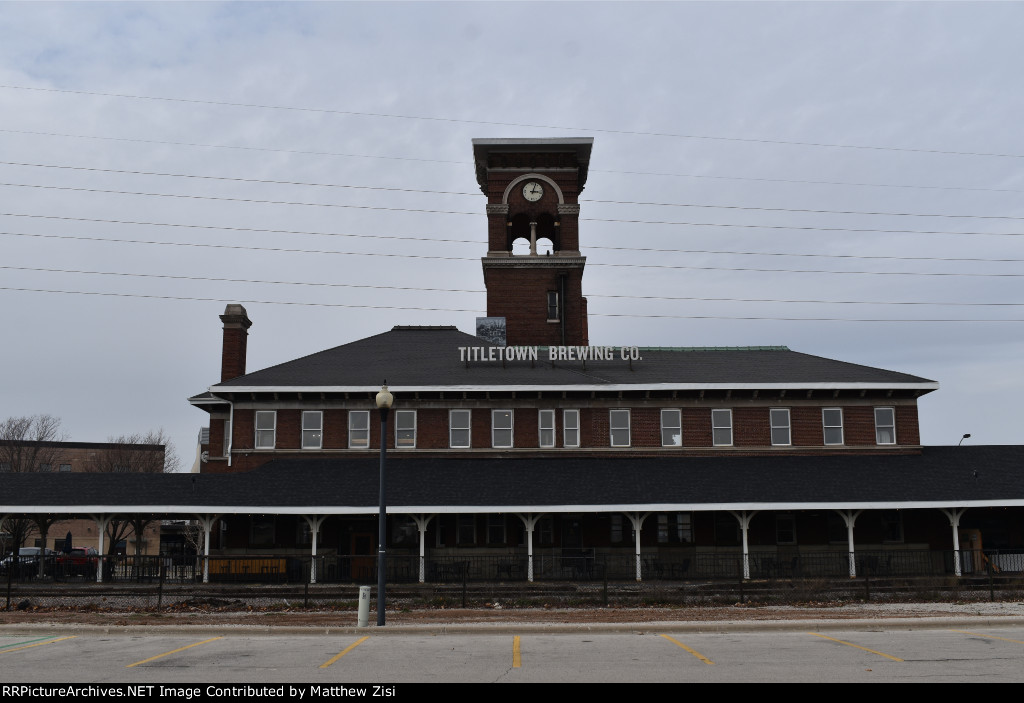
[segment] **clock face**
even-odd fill
[[[523,191],[523,195],[526,200],[530,202],[536,202],[543,196],[543,189],[539,182],[531,181],[524,186]]]

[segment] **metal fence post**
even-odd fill
[[[162,598],[165,575],[166,575],[166,566],[162,558],[160,560],[158,582],[158,608],[162,608]]]

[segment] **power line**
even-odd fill
[[[799,208],[788,208],[730,205],[716,205],[685,203],[668,203],[633,201],[602,200],[590,199],[584,202],[624,205],[632,205],[666,207],[723,209],[728,210],[804,213],[819,214],[860,215],[902,217],[953,218],[1016,220],[1024,220],[1024,217],[1014,216],[923,213],[872,211],[838,210]]]
[[[1,186],[67,191],[152,197],[189,199],[246,203],[314,207],[343,208],[399,212],[410,212],[434,214],[455,214],[480,216],[475,212],[453,211],[407,208],[386,207],[327,203],[316,203],[292,201],[280,201],[264,199],[242,198],[177,194],[124,191],[102,189],[34,184],[0,183]]]
[[[481,198],[481,192],[449,191],[394,187],[247,178],[210,175],[132,170],[8,161],[0,161],[0,165],[132,175],[152,176],[248,183],[346,189],[391,192],[465,196]],[[940,218],[1009,220],[1018,221],[1024,220],[1022,216],[898,212],[818,209],[687,203],[673,203],[595,199],[583,198],[580,202],[589,203],[662,207],[717,209],[726,210],[823,214]]]
[[[404,161],[458,165],[472,165],[470,161],[418,158],[356,153],[290,149],[163,140],[64,133],[0,128],[0,132],[41,136],[112,141],[161,145],[291,154]],[[816,185],[845,186],[912,189],[1020,193],[1024,191],[1020,189],[903,184],[854,182],[801,179],[792,179],[706,174],[688,174],[600,169],[591,168],[589,172],[625,175],[640,175],[662,177],[725,180]]]
[[[0,287],[0,290],[98,296],[193,301],[279,305],[349,308],[380,309],[387,310],[433,311],[446,312],[464,312],[479,313],[484,311],[477,309],[433,308],[421,307],[352,304],[273,301],[246,299],[230,299],[143,294],[45,289],[9,287]]]
[[[126,220],[18,213],[0,213],[1,216],[112,224],[123,224],[141,226],[174,227],[190,229],[204,229],[260,233],[287,234],[422,242],[433,243],[481,244],[480,239],[460,239],[390,235],[363,234],[225,226]],[[787,257],[880,260],[959,262],[1004,263],[1023,263],[1024,259],[1005,258],[897,256],[772,252],[761,252],[726,250],[707,250],[668,248],[628,247],[589,245],[587,249],[599,250],[716,255]]]
[[[341,208],[397,212],[408,212],[430,214],[446,214],[480,216],[478,212],[455,211],[327,203],[318,203],[294,201],[280,201],[264,199],[158,193],[33,184],[0,183],[0,186],[108,194],[232,202],[311,207]],[[708,223],[684,221],[669,221],[579,217],[580,221],[634,224],[753,229],[871,233],[970,235],[1018,236],[1022,233],[1002,233],[966,231],[920,230],[781,225],[723,223]]]
[[[366,190],[374,191],[415,193],[483,197],[481,193],[449,191],[377,186],[354,185],[330,183],[276,180],[178,173],[141,171],[79,166],[6,161],[0,161],[1,165],[107,173],[209,180],[280,185]]]
[[[36,233],[0,232],[0,235],[67,240],[191,247],[291,253],[326,254],[348,256],[377,256],[381,257],[460,261],[479,261],[479,257],[457,257],[376,252],[347,252],[332,250],[312,250],[277,247],[180,242],[166,242],[150,240],[119,239],[74,235],[59,235]],[[723,267],[657,264],[610,263],[594,262],[588,266],[639,268],[649,268],[683,270],[699,270],[741,272],[794,273],[849,275],[925,276],[962,277],[1024,277],[1024,274],[1012,273],[923,272],[874,271],[811,270],[797,269],[776,269],[745,267]]]
[[[482,289],[449,289],[443,288],[332,283],[254,279],[243,279],[165,274],[150,274],[134,272],[122,272],[1,265],[0,269],[39,272],[181,280],[215,282],[328,287],[383,290],[481,294],[487,291]],[[588,293],[586,297],[594,298],[704,302],[784,303],[789,304],[900,305],[994,307],[1023,307],[1024,303],[948,302],[859,301],[808,299],[765,299],[745,298],[653,296]]]
[[[0,88],[6,89],[168,102],[300,112],[310,112],[336,115],[481,125],[517,128],[591,132],[596,133],[744,143],[881,151],[1004,158],[1024,158],[1021,154],[963,151],[887,146],[832,143],[706,135],[583,127],[477,120],[419,115],[408,115],[266,104],[141,95],[10,85],[0,85]]]
[[[450,312],[462,312],[479,313],[484,311],[477,309],[428,308],[420,307],[298,302],[229,298],[216,298],[85,291],[8,287],[0,287],[0,290],[23,292],[35,292],[80,295],[211,302],[349,308]],[[924,319],[796,317],[684,315],[665,315],[588,313],[593,316],[602,317],[657,318],[759,321],[826,321],[883,323],[887,322],[904,323],[1021,323],[1024,319]]]
[[[1020,189],[971,187],[967,186],[947,186],[908,184],[876,183],[849,181],[838,181],[757,177],[726,175],[672,173],[597,169],[591,168],[589,173],[606,173],[624,175],[634,175],[662,177],[744,181],[809,185],[818,185],[913,189],[936,190],[948,190],[978,192],[996,192],[1019,193],[1024,192]]]
[[[279,153],[303,155],[342,157],[349,158],[362,158],[465,165],[469,163],[465,161],[404,157],[310,150],[302,150],[236,145],[215,144],[134,138],[76,134],[0,128],[0,132],[41,136],[52,136],[70,138],[152,144],[168,146],[179,146]]]

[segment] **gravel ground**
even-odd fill
[[[790,606],[757,606],[747,605],[662,608],[654,607],[506,608],[499,605],[475,609],[440,608],[402,609],[387,612],[388,624],[394,627],[411,626],[440,627],[455,626],[520,625],[554,626],[559,625],[589,626],[657,623],[666,624],[808,622],[830,622],[874,620],[981,619],[1011,622],[1019,617],[1024,625],[1024,602],[995,602],[919,603],[830,604],[818,603]],[[351,610],[321,610],[298,608],[279,608],[272,610],[244,610],[196,606],[169,611],[134,611],[76,610],[57,608],[0,611],[0,628],[9,630],[22,626],[50,626],[148,627],[181,626],[280,628],[347,628],[355,625],[356,613]]]

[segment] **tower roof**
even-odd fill
[[[477,138],[472,140],[477,179],[482,189],[486,189],[486,172],[489,165],[489,155],[494,154],[518,154],[525,155],[536,154],[540,155],[557,154],[573,154],[579,170],[578,184],[581,191],[586,182],[591,152],[594,140],[588,136],[578,138],[553,138],[531,139],[501,138]]]

